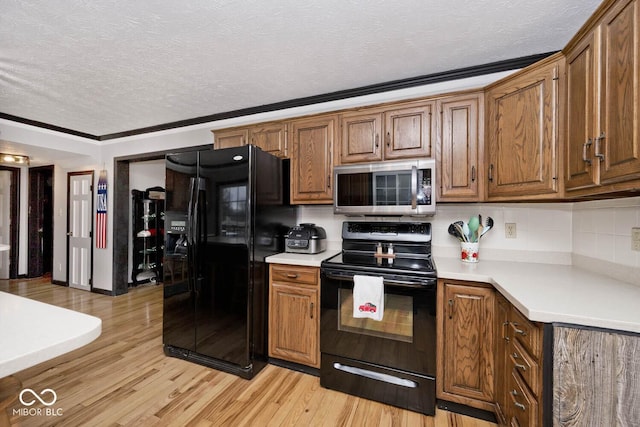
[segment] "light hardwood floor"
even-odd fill
[[[122,296],[111,297],[54,285],[45,279],[0,281],[0,290],[97,316],[104,322],[101,337],[85,347],[15,374],[24,387],[39,391],[49,388],[56,392],[58,399],[52,407],[58,416],[44,416],[45,407],[40,405],[43,415],[13,415],[13,410],[25,408],[19,401],[8,408],[11,424],[17,426],[188,426],[430,426],[489,427],[495,424],[439,410],[434,418],[322,388],[317,377],[270,365],[262,371],[251,381],[178,359],[166,357],[162,350],[162,291],[160,286],[139,287]]]

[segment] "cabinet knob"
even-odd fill
[[[292,273],[288,273],[287,276],[289,278],[294,279],[298,278],[298,274]]]
[[[515,366],[518,370],[519,369],[523,371],[526,371],[526,366],[521,364],[517,364],[516,362]]]
[[[494,168],[493,164],[490,164],[489,168],[489,172],[488,177],[489,182],[493,182],[493,168]]]
[[[448,301],[449,313],[448,315],[449,319],[452,319],[453,315],[453,305],[454,303],[453,299],[449,299]]]
[[[310,304],[310,318],[313,319],[314,317],[314,304],[312,301]]]
[[[475,182],[476,178],[476,174],[475,165],[471,167],[471,181],[474,182]]]
[[[525,405],[518,402],[514,402],[514,405],[524,411],[526,411],[526,407]]]

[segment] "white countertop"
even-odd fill
[[[547,323],[563,323],[596,327],[640,333],[640,286],[625,282],[569,265],[482,260],[476,264],[462,262],[457,258],[435,257],[435,263],[439,278],[490,283],[530,320]],[[330,250],[314,255],[283,253],[267,257],[266,262],[273,263],[312,266],[319,267],[322,261],[340,252],[340,250]]]
[[[0,291],[0,378],[10,375],[88,344],[101,334],[102,320],[96,317]]]
[[[267,257],[265,262],[270,263],[285,264],[307,266],[320,267],[322,261],[331,257],[341,252],[341,249],[335,250],[328,249],[323,252],[316,254],[281,253]]]
[[[530,320],[551,323],[565,323],[605,328],[640,333],[640,286],[638,286],[572,266],[564,265],[482,260],[476,264],[464,263],[457,258],[442,258],[436,257],[435,262],[439,278],[452,279],[490,283]]]

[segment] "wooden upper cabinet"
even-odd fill
[[[566,189],[571,190],[590,189],[587,194],[628,189],[636,186],[640,175],[640,124],[638,120],[640,92],[640,13],[638,0],[622,0],[613,3],[587,33],[566,48],[568,81],[567,92],[567,157],[566,166],[567,176]],[[626,181],[636,181],[622,185]]]
[[[604,156],[600,164],[600,179],[602,184],[614,183],[620,181],[640,178],[640,124],[639,120],[640,88],[640,5],[638,0],[618,2],[605,16],[602,23],[601,41],[602,57],[600,87],[602,92],[600,96],[601,103],[600,132],[596,137],[596,143],[600,138],[601,146],[599,151]]]
[[[431,148],[435,133],[434,119],[435,102],[428,102],[412,107],[400,108],[384,112],[384,160],[388,160],[409,158],[430,157],[432,156]]]
[[[351,113],[346,113],[341,116],[341,152],[340,159],[341,163],[365,162],[378,161],[382,160],[381,138],[382,136],[382,122],[383,118],[381,112],[355,112]]]
[[[566,59],[567,111],[566,128],[566,151],[565,188],[569,190],[575,188],[589,187],[595,185],[597,181],[598,164],[593,162],[589,153],[593,144],[593,138],[596,133],[596,94],[598,59],[595,32],[591,32],[567,54]]]
[[[507,196],[511,199],[524,198],[547,198],[560,194],[558,174],[559,170],[559,83],[564,74],[564,56],[557,54],[552,57],[527,68],[491,86],[487,93],[488,198],[499,198]]]
[[[456,96],[439,100],[436,107],[440,113],[439,130],[439,143],[436,151],[437,167],[438,201],[477,201],[482,199],[483,193],[482,178],[484,174],[480,164],[484,129],[483,122],[484,98],[482,92],[460,96]]]
[[[406,103],[400,106],[362,110],[347,112],[341,115],[341,142],[339,159],[341,163],[351,163],[401,159],[407,158],[428,157],[432,156],[431,147],[435,132],[435,127],[433,121],[433,112],[435,108],[435,102]]]
[[[211,131],[214,133],[214,149],[219,149],[226,148],[243,146],[248,144],[249,138],[249,132],[247,128],[235,128],[231,129],[223,129]]]
[[[289,126],[292,152],[291,156],[291,204],[331,204],[333,200],[333,188],[332,184],[333,162],[332,158],[333,146],[336,136],[337,116],[323,116],[290,121]]]
[[[266,123],[257,125],[250,128],[250,138],[251,144],[258,146],[263,150],[279,157],[288,157],[287,134],[287,124],[283,122],[275,122],[273,123]]]

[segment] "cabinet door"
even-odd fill
[[[319,367],[318,322],[319,311],[318,302],[318,290],[276,283],[272,283],[270,293],[269,350],[269,356],[280,358],[314,367]]]
[[[267,123],[250,128],[250,139],[252,144],[255,145],[265,151],[280,157],[288,157],[287,148],[286,127],[286,123]]]
[[[429,102],[417,106],[397,109],[386,111],[384,115],[385,119],[384,135],[384,159],[388,160],[408,158],[427,157],[432,157],[431,147],[435,132],[435,127],[433,121],[433,112],[435,109],[435,102]]]
[[[496,295],[496,309],[495,318],[496,332],[495,365],[496,379],[495,388],[496,414],[501,425],[504,425],[511,417],[509,410],[509,404],[510,400],[509,393],[509,364],[507,364],[511,338],[508,318],[510,307],[510,303],[503,297],[499,294]]]
[[[335,139],[336,119],[335,115],[330,117],[314,118],[290,122],[292,145],[291,172],[291,204],[329,204],[333,203],[332,176],[333,167],[332,156],[333,145]]]
[[[494,346],[495,340],[494,307],[495,294],[492,288],[468,285],[463,282],[444,281],[439,284],[441,321],[439,325],[440,340],[438,360],[440,365],[439,374],[438,397],[446,400],[450,400],[483,409],[493,411],[494,391]]]
[[[558,156],[558,109],[559,79],[563,72],[564,58],[553,62],[527,70],[517,76],[491,88],[488,94],[488,136],[489,140],[488,153],[489,164],[488,177],[488,197],[545,195],[558,192],[557,166]]]
[[[638,116],[640,97],[640,19],[639,2],[626,0],[618,2],[604,17],[601,26],[601,45],[603,61],[601,65],[600,131],[596,137],[596,156],[601,153],[604,157],[600,163],[600,184],[616,183],[620,181],[640,178],[640,125]]]
[[[596,185],[599,164],[593,161],[593,138],[595,134],[596,114],[596,74],[598,67],[598,62],[596,40],[596,32],[590,32],[577,45],[568,52],[566,58],[567,94],[566,137],[566,165],[565,186],[567,190],[590,187]]]
[[[382,128],[382,116],[381,112],[373,113],[354,112],[356,113],[348,113],[341,116],[341,130],[342,134],[340,158],[340,163],[366,162],[382,160],[381,140]]]
[[[244,128],[235,128],[237,129],[232,129],[214,130],[214,149],[219,149],[242,146],[247,144],[249,140],[249,133],[248,129]]]
[[[480,114],[483,103],[482,94],[472,96],[448,98],[438,103],[441,116],[439,149],[437,155],[439,179],[440,201],[449,201],[480,200],[479,157],[482,129]]]

